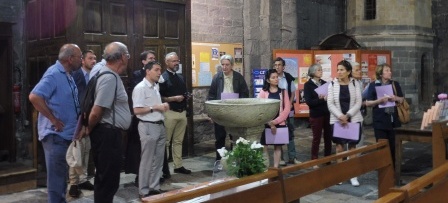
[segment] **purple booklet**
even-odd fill
[[[289,142],[289,132],[288,127],[278,127],[277,130],[276,134],[272,134],[272,132],[270,128],[265,128],[265,138],[266,144],[288,144]]]
[[[326,83],[320,86],[314,90],[318,95],[322,95],[327,96],[328,94],[328,90],[329,82]]]
[[[395,95],[393,93],[392,85],[385,85],[383,86],[375,86],[376,91],[377,95],[377,98],[381,98],[385,96],[391,96]],[[391,101],[387,101],[386,103],[382,103],[377,106],[380,108],[391,107],[395,106],[395,102]]]
[[[239,93],[221,93],[221,100],[228,99],[238,99],[239,97]]]
[[[342,138],[352,140],[357,140],[359,139],[360,127],[360,123],[352,123],[350,122],[345,125],[341,125],[341,123],[337,122],[335,124],[334,122],[333,137],[335,137]]]

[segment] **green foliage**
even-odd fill
[[[264,163],[265,160],[263,156],[263,146],[258,143],[254,142],[251,145],[249,141],[242,138],[237,140],[236,144],[233,149],[233,151],[228,152],[224,149],[218,150],[218,152],[224,155],[221,161],[225,162],[227,169],[228,175],[235,176],[239,178],[263,172],[266,170],[266,166]]]

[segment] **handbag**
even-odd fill
[[[66,155],[66,159],[67,163],[70,167],[78,167],[82,166],[82,162],[81,147],[81,142],[77,140],[73,140],[75,141],[72,141],[68,148]]]
[[[396,104],[399,118],[400,122],[404,124],[409,122],[410,120],[410,107],[405,98],[402,103],[398,103]],[[393,81],[393,87],[395,94],[396,92],[395,81],[394,83]]]

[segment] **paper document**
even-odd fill
[[[327,96],[328,94],[328,90],[329,82],[326,83],[320,86],[314,90],[318,95],[322,95]]]
[[[272,134],[271,128],[265,128],[265,138],[266,144],[285,144],[289,143],[289,136],[288,127],[279,127],[281,128],[277,128],[275,136],[274,134]]]
[[[341,125],[341,123],[340,122],[336,122],[335,124],[334,122],[333,136],[336,137],[353,140],[357,140],[359,139],[360,127],[360,123],[352,123],[350,122],[345,125]]]
[[[393,89],[392,90],[392,85],[386,85],[382,86],[375,86],[376,91],[377,95],[377,98],[381,98],[385,96],[392,97],[394,96]],[[386,103],[382,103],[377,106],[380,108],[382,108],[395,106],[395,102],[393,101],[387,101]]]

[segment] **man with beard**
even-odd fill
[[[186,85],[181,75],[176,73],[178,71],[180,62],[178,55],[174,52],[166,54],[165,61],[167,69],[162,75],[164,81],[160,80],[160,92],[163,101],[169,103],[169,110],[165,112],[166,142],[166,153],[169,158],[169,147],[172,140],[172,154],[174,165],[174,173],[190,174],[191,170],[184,168],[182,164],[182,145],[187,124],[186,112],[188,96]]]

